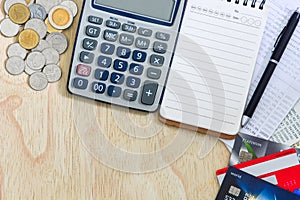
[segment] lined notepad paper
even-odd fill
[[[258,9],[261,1],[257,1],[255,8],[251,7],[252,1],[248,1],[248,5],[244,6],[242,0],[237,5],[235,1],[229,2],[221,0],[188,0],[180,34],[166,90],[160,111],[160,115],[165,119],[211,130],[224,133],[230,135],[234,135],[239,131],[241,120],[246,102],[251,80],[267,17],[267,9],[265,4],[263,9]]]

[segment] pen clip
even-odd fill
[[[273,52],[278,44],[282,36],[286,30],[287,26],[285,26],[283,30],[281,32],[277,38],[273,48],[272,51]]]

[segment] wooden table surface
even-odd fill
[[[166,126],[159,122],[157,113],[147,114],[128,110],[87,100],[70,95],[66,88],[73,44],[79,16],[77,16],[72,27],[64,32],[68,38],[70,45],[66,53],[61,56],[60,63],[63,70],[63,78],[57,83],[51,84],[42,92],[33,91],[28,85],[28,77],[25,73],[19,76],[11,76],[5,71],[6,49],[17,38],[5,38],[0,36],[0,170],[0,193],[1,199],[163,199],[214,199],[219,189],[214,171],[227,165],[229,153],[223,144],[214,138]],[[76,0],[80,8],[83,1]],[[2,8],[0,18],[4,17]]]

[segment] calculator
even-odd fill
[[[68,89],[70,93],[103,102],[149,112],[153,112],[157,110],[161,102],[172,59],[185,5],[186,0],[84,0],[83,6],[74,46],[68,81]]]

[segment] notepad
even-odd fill
[[[268,3],[264,1],[246,1],[204,0],[188,0],[177,45],[172,64],[170,73],[160,111],[161,117],[176,126],[185,125],[202,128],[201,131],[205,130],[209,130],[229,136],[233,136],[237,134],[241,126],[241,120],[246,102],[257,57],[267,18],[267,10]],[[247,6],[243,4],[247,2]]]

